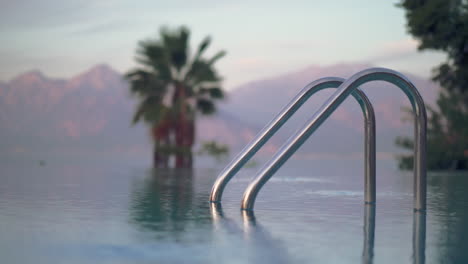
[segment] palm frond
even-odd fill
[[[222,99],[224,98],[224,94],[223,90],[219,87],[212,87],[208,88],[204,87],[200,87],[198,90],[198,95],[200,96],[204,96],[213,99]]]
[[[150,39],[139,43],[139,47],[137,53],[136,61],[143,65],[151,68],[153,73],[157,77],[162,80],[169,81],[173,79],[172,71],[171,73],[170,55],[163,45],[159,41]]]
[[[175,30],[173,30],[166,28],[161,29],[161,34],[163,46],[167,51],[169,56],[170,63],[179,73],[185,64],[186,65],[189,53],[188,46],[189,48],[189,43],[190,31],[185,27],[183,26]]]
[[[200,60],[197,61],[193,63],[192,67],[190,70],[187,74],[186,78],[186,82],[188,82],[193,86],[201,85],[203,83],[215,83],[220,81],[221,79],[218,75],[214,68],[206,61],[200,59]]]
[[[209,65],[213,65],[216,61],[225,56],[228,53],[225,51],[221,51],[217,52],[209,61],[208,59],[208,63]]]
[[[130,85],[130,89],[133,94],[144,97],[147,96],[157,96],[162,97],[166,93],[166,89],[167,85],[160,79],[151,72],[146,71],[142,69],[136,69],[131,71],[124,76],[129,81]]]
[[[209,115],[213,114],[216,110],[215,103],[214,105],[213,101],[203,98],[198,98],[196,104],[197,110],[199,110],[202,114]]]
[[[207,36],[208,37],[205,37],[199,45],[196,53],[193,60],[197,62],[203,53],[209,46],[211,42],[211,37]]]
[[[154,97],[147,97],[139,103],[133,117],[132,123],[135,124],[139,122],[140,120],[144,119],[144,121],[152,123],[158,119],[155,115],[158,112],[160,112],[160,107],[161,103],[159,99]]]

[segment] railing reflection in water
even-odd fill
[[[214,226],[216,230],[225,230],[231,233],[243,234],[244,241],[250,249],[249,254],[250,260],[256,260],[260,263],[264,262],[273,263],[290,263],[288,254],[286,249],[278,238],[272,237],[268,230],[257,221],[253,211],[242,210],[243,228],[241,228],[232,220],[225,217],[220,203],[211,203],[211,213]],[[376,205],[368,204],[364,206],[363,233],[363,238],[362,263],[366,264],[370,264],[374,263],[374,249],[376,222]],[[412,253],[412,263],[417,264],[425,264],[426,219],[425,212],[414,211],[413,216]]]
[[[223,232],[240,235],[244,245],[244,247],[235,249],[238,253],[237,257],[241,257],[245,255],[248,263],[293,263],[286,248],[281,240],[274,238],[266,228],[256,222],[253,214],[243,213],[243,226],[241,227],[232,220],[224,216],[224,214],[220,203],[211,203],[210,207],[214,228],[218,232],[225,231]]]

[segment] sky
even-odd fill
[[[283,1],[265,0],[249,1],[173,0],[169,1],[151,0],[130,1],[124,0],[0,0],[0,80],[6,81],[21,73],[31,70],[40,70],[47,76],[55,78],[69,78],[82,72],[97,64],[105,63],[123,73],[135,66],[134,56],[138,41],[155,37],[163,24],[172,27],[187,25],[192,31],[192,47],[209,34],[213,39],[209,54],[222,49],[227,51],[228,55],[217,63],[218,70],[225,80],[224,85],[228,90],[246,82],[295,71],[313,65],[329,65],[341,63],[367,63],[429,77],[432,68],[444,60],[446,55],[435,51],[417,52],[418,42],[406,32],[404,11],[394,5],[399,1],[377,0],[295,0]]]

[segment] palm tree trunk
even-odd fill
[[[183,140],[184,126],[183,122],[179,117],[175,130],[176,135],[175,137],[176,143],[176,147],[177,151],[176,152],[175,163],[175,167],[178,168],[184,168],[184,153],[183,153],[185,150],[183,146]]]
[[[161,151],[160,146],[161,146],[160,142],[155,142],[154,144],[153,153],[153,157],[154,167],[157,168],[167,168],[167,160],[166,158]]]
[[[177,149],[176,156],[176,165],[175,163],[176,168],[192,168],[192,154],[190,141],[187,140],[190,134],[190,121],[185,119],[183,116],[179,116],[178,121],[175,127],[175,133],[176,133],[175,137]]]
[[[185,145],[186,145],[188,150],[187,150],[185,162],[185,166],[189,168],[192,168],[193,166],[193,157],[192,148],[194,143],[195,133],[195,120],[192,119],[187,122],[188,128],[187,126],[187,131],[185,139]]]
[[[190,136],[192,134],[191,129],[191,122],[187,116],[185,87],[180,83],[176,85],[176,92],[175,96],[179,106],[179,111],[177,121],[175,127],[175,138],[177,151],[176,152],[176,161],[175,168],[192,168],[192,147],[193,141]]]
[[[158,126],[153,126],[152,132],[154,143],[153,155],[154,167],[157,168],[168,168],[169,156],[168,150],[170,146],[169,137],[170,120],[166,120],[161,122]]]
[[[192,148],[194,140],[194,124],[193,120],[182,120],[182,118],[179,118],[176,128],[176,141],[177,145],[176,164],[176,168],[193,168],[193,157]]]

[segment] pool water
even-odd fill
[[[212,184],[221,168],[185,170],[151,170],[137,163],[115,162],[72,163],[56,162],[52,160],[45,165],[34,162],[11,162],[0,165],[0,256],[3,263],[425,263],[468,263],[468,173],[441,172],[428,174],[428,214],[413,214],[412,173],[398,171],[392,161],[378,161],[377,205],[373,207],[363,205],[363,170],[360,161],[322,160],[302,161],[293,159],[267,183],[258,196],[254,214],[243,214],[239,209],[242,192],[257,169],[246,169],[227,186],[221,206],[210,206],[208,199]]]

